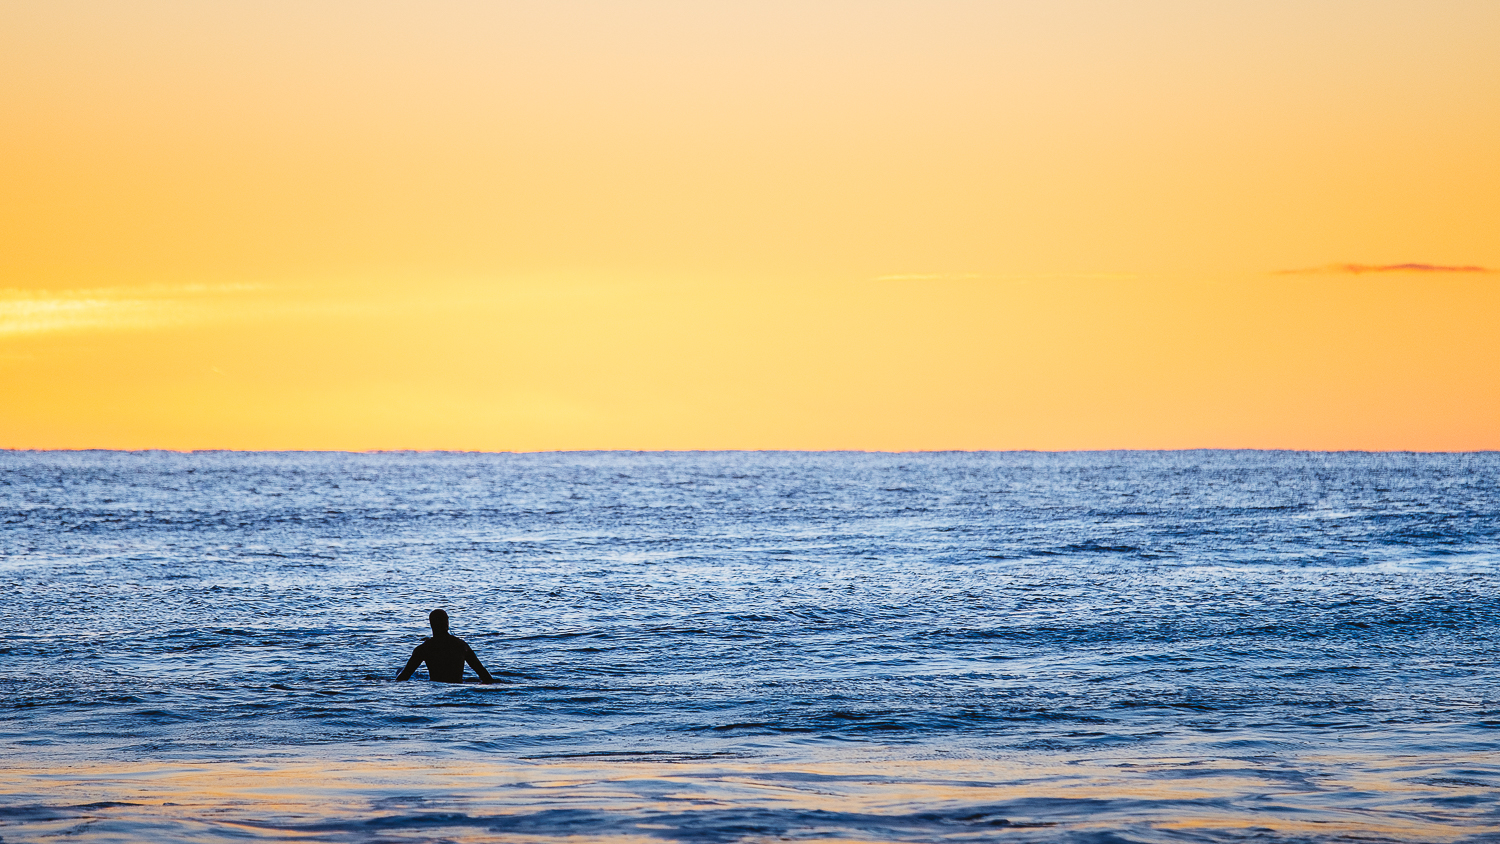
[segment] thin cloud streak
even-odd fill
[[[1322,274],[1407,273],[1443,273],[1476,274],[1493,273],[1497,270],[1475,265],[1443,265],[1415,262],[1397,264],[1369,265],[1353,263],[1333,264],[1316,267],[1299,269],[1277,270],[1272,274],[1283,275]]]
[[[878,276],[871,280],[875,281],[952,281],[973,280],[987,278],[983,275],[975,273],[921,273],[917,274],[899,274]]]
[[[898,274],[877,276],[867,280],[875,282],[937,282],[982,280],[1003,282],[1012,281],[1043,281],[1066,280],[1102,281],[1133,280],[1139,276],[1134,273],[1068,273],[1022,274],[946,273],[921,273],[917,274]]]
[[[154,327],[171,321],[172,309],[169,304],[145,300],[110,297],[92,298],[70,296],[53,298],[30,297],[0,302],[0,336],[43,333],[72,330]]]
[[[257,289],[255,285],[182,285],[127,288],[106,288],[79,290],[0,290],[0,337],[69,331],[149,329],[188,322],[204,316],[203,300],[208,297]]]

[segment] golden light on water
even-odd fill
[[[506,831],[507,820],[562,809],[590,813],[604,827],[582,830],[593,841],[661,840],[643,831],[708,824],[724,808],[784,815],[835,836],[827,840],[863,840],[856,830],[865,814],[896,821],[913,810],[979,817],[983,828],[1119,829],[1122,822],[1152,829],[1265,830],[1281,834],[1373,836],[1397,840],[1450,841],[1500,831],[1500,827],[1468,811],[1451,809],[1467,796],[1485,797],[1488,786],[1455,784],[1450,772],[1487,760],[1448,755],[1442,758],[1311,755],[1294,757],[1135,759],[1129,757],[923,760],[837,759],[798,762],[722,759],[661,761],[643,757],[611,760],[432,759],[419,762],[383,755],[357,760],[283,759],[263,763],[93,764],[43,770],[6,766],[5,797],[45,792],[50,805],[80,804],[82,815],[25,827],[31,833],[47,832],[46,825],[76,826],[81,816],[149,826],[165,834],[222,833],[230,827],[252,837],[348,836],[375,828],[396,841],[410,834],[466,842],[531,840],[526,831]],[[1423,801],[1435,798],[1450,807],[1440,815]],[[77,840],[94,840],[87,825],[74,829]],[[438,800],[443,817],[424,817]],[[386,819],[413,818],[410,830]]]

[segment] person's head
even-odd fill
[[[448,614],[442,609],[433,609],[429,615],[429,621],[434,634],[439,635],[447,634],[449,623]]]

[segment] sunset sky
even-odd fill
[[[274,2],[14,2],[0,4],[0,447],[232,449],[1110,449],[1115,448],[1500,449],[1500,1],[950,2]]]

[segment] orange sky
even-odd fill
[[[0,5],[0,448],[530,449],[1057,449],[1222,447],[1447,450],[1500,448],[1500,273],[1441,268],[1500,268],[1500,2],[1469,2],[754,2],[47,2]]]

